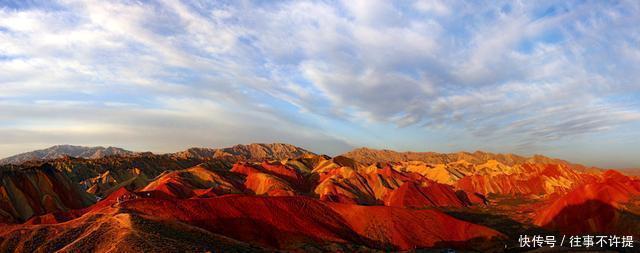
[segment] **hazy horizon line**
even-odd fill
[[[493,154],[514,155],[526,158],[531,158],[538,155],[553,159],[559,159],[574,164],[584,166],[589,168],[592,167],[602,169],[614,169],[619,170],[636,169],[640,169],[639,167],[596,166],[574,161],[567,159],[549,155],[538,153],[527,155],[515,152],[499,152],[477,149],[473,151],[467,150],[448,151],[425,150],[418,150],[398,149],[369,147],[365,146],[355,147],[346,151],[329,154],[321,152],[317,152],[309,148],[300,145],[284,142],[251,142],[249,143],[238,143],[231,145],[209,146],[192,146],[172,151],[154,151],[150,149],[142,151],[139,149],[133,148],[131,149],[124,146],[116,145],[103,145],[81,144],[71,144],[67,143],[63,144],[56,144],[40,148],[32,149],[9,155],[0,156],[0,160],[7,159],[16,156],[32,152],[46,150],[58,146],[67,146],[87,148],[117,148],[136,153],[151,153],[155,155],[163,155],[176,153],[194,148],[219,149],[231,148],[238,145],[265,144],[284,144],[293,146],[304,149],[318,155],[327,155],[333,157],[341,155],[354,150],[364,148],[368,149],[390,151],[400,153],[414,152],[415,153],[429,153],[444,154],[467,153],[471,154],[479,152]]]

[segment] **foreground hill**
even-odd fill
[[[69,145],[57,145],[45,149],[28,152],[8,157],[0,160],[0,165],[5,164],[21,164],[28,161],[47,160],[62,158],[67,156],[79,158],[94,159],[110,156],[124,156],[133,154],[134,152],[114,147],[89,147]]]
[[[404,250],[448,246],[480,250],[496,246],[503,235],[489,228],[456,219],[437,210],[422,210],[329,203],[306,197],[268,197],[233,195],[210,198],[179,199],[132,193],[125,190],[115,192],[96,206],[84,210],[82,216],[64,223],[34,222],[27,226],[10,225],[0,228],[0,245],[2,251],[24,252],[65,250],[72,251],[106,252],[114,249],[118,252],[133,252],[144,248],[159,252],[192,251],[264,251],[276,249],[285,250],[326,251],[383,250]],[[137,196],[125,201],[113,201],[126,196]]]

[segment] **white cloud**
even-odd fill
[[[419,0],[414,3],[414,7],[418,10],[424,12],[432,12],[439,15],[448,15],[451,11],[449,7],[442,1],[438,0]]]
[[[282,139],[308,143],[328,138],[319,148],[329,150],[331,145],[342,147],[377,142],[353,137],[348,133],[359,130],[384,131],[390,123],[401,128],[422,125],[432,132],[447,128],[461,129],[475,139],[469,142],[484,142],[486,136],[506,142],[531,144],[610,131],[638,119],[639,105],[629,101],[638,96],[638,46],[638,3],[577,3],[503,2],[490,4],[452,1],[419,1],[398,3],[386,1],[299,1],[270,3],[242,2],[219,3],[167,1],[152,2],[98,1],[62,1],[53,8],[45,5],[19,9],[0,7],[0,120],[3,134],[32,132],[45,142],[58,142],[64,136],[90,142],[92,135],[81,131],[59,129],[70,124],[83,124],[107,137],[106,130],[114,125],[126,131],[115,140],[149,143],[148,147],[160,148],[171,142],[173,146]],[[39,124],[47,124],[52,131],[36,133]],[[26,136],[13,134],[16,145]],[[214,129],[222,134],[215,135],[206,129]],[[158,140],[159,136],[171,136],[165,141]]]

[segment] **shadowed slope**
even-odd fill
[[[93,197],[83,191],[75,184],[68,179],[65,174],[56,170],[50,164],[45,164],[41,166],[9,171],[0,171],[0,221],[4,220],[7,221],[19,220],[23,221],[35,215],[40,215],[53,212],[66,211],[70,209],[76,209],[84,207],[94,203]]]
[[[536,224],[550,230],[571,234],[604,234],[627,235],[640,236],[640,214],[630,212],[605,202],[590,199],[577,204],[565,204],[561,210],[552,213],[556,215],[549,219],[548,213],[542,215],[536,220]]]

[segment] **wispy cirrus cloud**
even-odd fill
[[[193,145],[227,145],[240,142],[265,141],[288,141],[324,152],[340,152],[357,145],[404,149],[426,147],[420,141],[434,141],[429,147],[446,151],[452,146],[464,149],[484,148],[497,151],[546,152],[552,146],[564,147],[551,153],[572,157],[572,143],[577,137],[600,142],[615,131],[624,131],[626,137],[638,137],[640,36],[636,25],[640,20],[640,5],[633,1],[605,2],[497,2],[490,4],[461,1],[411,1],[407,2],[369,1],[202,2],[198,1],[72,1],[4,2],[0,11],[0,134],[11,137],[0,153],[7,156],[18,147],[59,143],[66,138],[70,142],[127,146],[136,148],[167,151]],[[448,136],[446,141],[429,136]],[[630,157],[624,164],[634,163]]]

